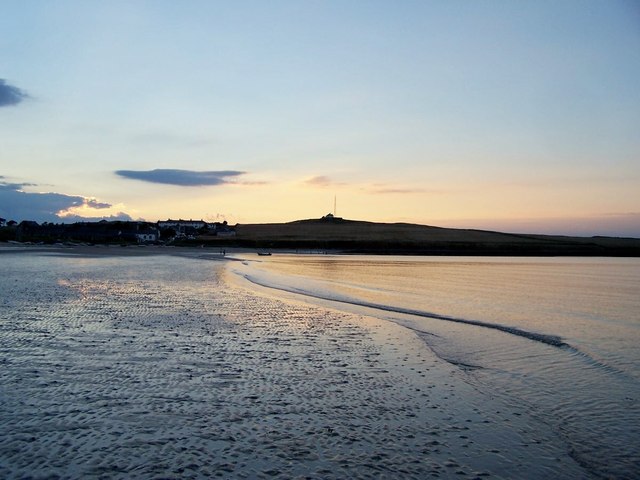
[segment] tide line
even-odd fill
[[[423,311],[367,302],[362,302],[350,299],[340,298],[325,296],[292,287],[276,286],[265,283],[248,274],[240,274],[248,281],[252,283],[263,287],[302,295],[313,298],[329,301],[347,304],[390,312],[404,314],[470,325],[497,330],[513,335],[525,338],[548,345],[561,348],[567,347],[574,351],[575,348],[564,342],[561,337],[553,335],[544,334],[523,330],[515,327],[492,323],[476,320],[454,317]]]

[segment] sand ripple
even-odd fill
[[[554,434],[531,424],[517,405],[505,410],[490,398],[482,398],[461,380],[455,368],[436,359],[412,333],[393,324],[266,297],[226,285],[220,279],[221,264],[170,257],[77,259],[40,257],[35,260],[5,255],[6,273],[0,283],[0,478],[367,478],[585,478],[585,473],[560,449]]]

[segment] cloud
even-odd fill
[[[6,177],[2,175],[0,175],[0,190],[4,189],[13,190],[21,190],[25,187],[32,186],[36,186],[36,184],[30,183],[13,183],[5,181]]]
[[[371,187],[367,188],[367,192],[373,194],[417,194],[421,193],[436,194],[442,194],[447,192],[442,190],[428,189],[423,188],[407,187],[400,187],[392,186],[384,184],[375,184]]]
[[[254,181],[247,181],[233,182],[234,184],[236,183],[241,185],[252,186],[260,186],[269,185],[269,182],[261,180],[256,180]]]
[[[106,220],[109,221],[133,221],[132,217],[124,212],[119,212],[115,215],[103,216],[87,217],[76,215],[68,215],[64,216],[59,219],[64,221],[64,223],[87,222]]]
[[[303,182],[306,185],[317,187],[326,187],[333,186],[344,185],[344,182],[335,182],[332,178],[322,175],[318,175],[320,176],[315,176],[308,179]]]
[[[317,186],[322,186],[320,187],[328,186],[332,184],[332,180],[329,177],[325,176],[316,176],[306,180],[304,183],[308,185]]]
[[[6,80],[0,78],[0,107],[16,105],[29,97],[27,93],[16,87],[6,83]]]
[[[236,177],[244,174],[246,172],[236,171],[196,171],[173,169],[155,169],[147,171],[119,170],[114,173],[120,176],[126,178],[148,182],[181,186],[213,186],[233,183],[228,177]]]
[[[379,194],[404,194],[423,193],[426,191],[421,189],[403,188],[376,188],[370,190],[370,193]]]
[[[112,207],[112,204],[98,202],[97,199],[85,199],[85,205],[89,207],[89,208],[98,209],[104,209]]]
[[[72,212],[77,209],[92,214],[94,210],[101,210],[111,208],[111,204],[98,201],[98,199],[52,192],[44,193],[35,193],[25,192],[21,189],[26,186],[35,186],[31,183],[14,183],[5,181],[5,177],[0,176],[0,217],[17,221],[27,220],[55,222],[85,221],[104,218],[111,219],[114,215],[108,217],[102,216],[81,216]],[[118,219],[130,219],[129,215],[123,212],[119,212],[114,216]]]

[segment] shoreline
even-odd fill
[[[173,245],[82,245],[42,245],[16,242],[8,243],[0,243],[0,254],[28,252],[35,253],[67,253],[72,255],[101,256],[151,256],[156,255],[193,256],[203,255],[210,259],[228,259],[233,254],[248,255],[256,255],[256,260],[263,248],[233,246]],[[360,255],[385,257],[389,256],[412,257],[444,257],[497,258],[638,258],[640,254],[623,255],[589,254],[561,254],[483,253],[428,253],[412,251],[402,251],[398,252],[390,251],[349,251],[337,249],[279,248],[268,248],[269,253],[273,255],[300,255],[319,256],[334,255],[347,257]]]

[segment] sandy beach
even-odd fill
[[[459,369],[437,358],[411,330],[382,320],[299,303],[292,298],[279,298],[225,280],[225,261],[206,261],[138,249],[148,255],[103,254],[107,248],[46,253],[5,253],[0,291],[0,478],[590,478],[565,450],[554,432],[531,419],[524,407],[504,404],[500,397],[481,394],[462,379]]]

